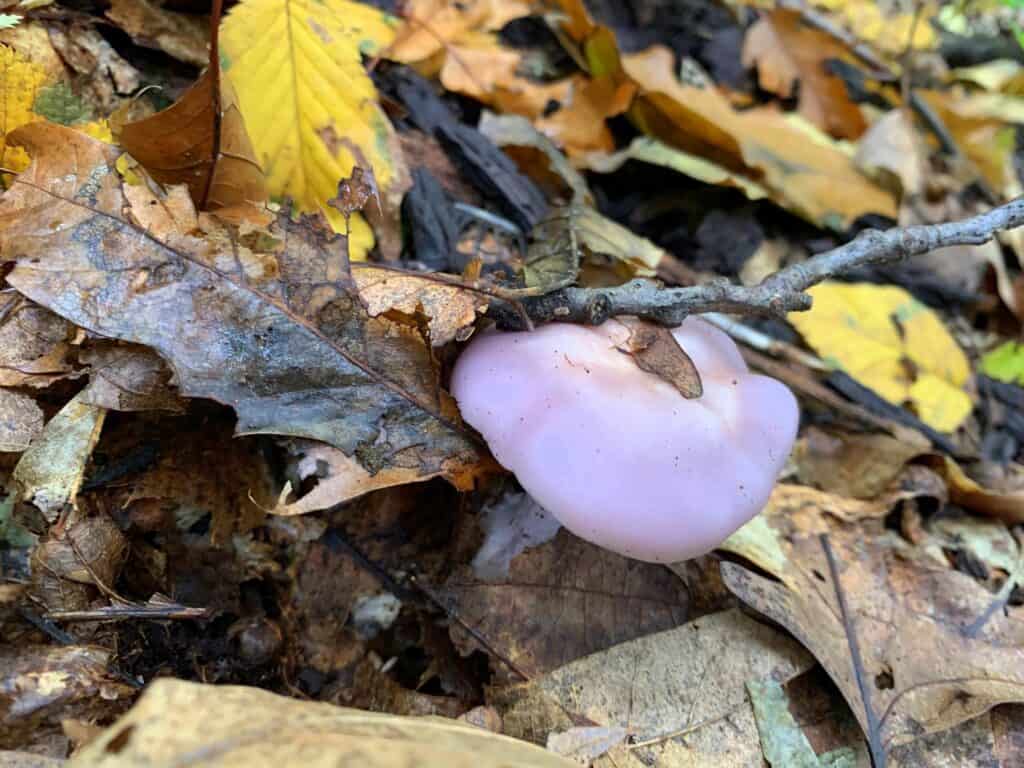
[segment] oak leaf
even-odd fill
[[[37,123],[10,137],[33,153],[33,164],[0,201],[0,260],[16,263],[7,280],[14,288],[80,326],[105,336],[152,347],[170,364],[183,396],[210,398],[232,406],[238,414],[238,432],[292,435],[324,441],[355,457],[370,474],[389,467],[415,468],[424,477],[477,461],[478,445],[457,422],[457,410],[440,390],[431,354],[415,329],[366,315],[349,271],[344,241],[315,220],[279,218],[268,231],[244,233],[210,214],[197,215],[181,191],[158,197],[148,185],[124,185],[114,171],[118,150],[65,128]]]
[[[913,547],[893,532],[881,530],[881,522],[867,535],[863,526],[840,522],[825,507],[809,504],[803,495],[793,496],[781,485],[773,494],[764,512],[723,545],[724,550],[748,559],[773,578],[766,577],[734,563],[723,563],[722,572],[726,585],[746,603],[788,629],[812,652],[838,686],[865,733],[875,729],[885,749],[958,725],[999,703],[1024,700],[1024,641],[1018,607],[1010,607],[972,577],[953,568],[944,557],[936,559],[929,546]],[[1019,573],[1020,551],[1004,528],[1001,536],[1012,549],[1013,581]],[[864,672],[859,674],[850,648],[857,647]],[[964,526],[991,529],[991,523],[966,520]],[[861,691],[868,690],[872,715],[868,715]],[[845,607],[838,604],[837,589],[844,595]]]

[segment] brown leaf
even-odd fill
[[[640,369],[655,375],[671,385],[685,398],[690,399],[698,398],[704,393],[699,373],[694,363],[672,334],[672,330],[640,320],[627,318],[618,320],[630,330],[626,348],[618,347],[621,351],[629,355]]]
[[[111,0],[110,7],[104,15],[130,35],[136,44],[160,50],[181,61],[200,67],[208,63],[207,39],[208,33],[205,21],[196,16],[174,12],[147,0]]]
[[[564,718],[583,724],[626,728],[633,737],[625,766],[720,766],[724,768],[743,768],[761,764],[761,745],[744,685],[747,680],[771,677],[785,682],[812,667],[813,659],[790,637],[733,609],[704,616],[678,627],[640,637],[564,665],[527,684],[493,691],[492,698],[502,712],[508,734],[542,742],[552,730],[565,730]],[[617,757],[602,765],[622,765]]]
[[[456,339],[465,340],[478,314],[487,310],[486,297],[445,280],[443,275],[432,276],[405,272],[364,264],[354,264],[352,272],[356,287],[369,315],[374,317],[391,312],[414,318],[418,316],[425,318],[431,345],[438,348]]]
[[[238,432],[302,436],[326,442],[355,457],[370,474],[389,467],[415,468],[424,477],[446,470],[450,459],[462,468],[480,453],[477,444],[457,423],[457,411],[440,390],[430,351],[413,329],[365,314],[352,283],[343,242],[312,220],[293,222],[283,215],[269,232],[234,227],[209,215],[198,218],[199,231],[172,231],[197,219],[172,205],[174,194],[159,199],[143,185],[124,186],[113,171],[118,150],[60,126],[35,124],[14,135],[34,156],[33,164],[0,201],[0,260],[17,262],[7,281],[22,292],[98,334],[151,347],[170,363],[183,396],[210,398],[232,406],[239,415]]]
[[[684,584],[662,567],[629,559],[589,544],[563,531],[554,540],[518,555],[512,562],[507,578],[486,583],[477,578],[470,566],[461,566],[444,586],[457,616],[483,636],[491,647],[529,676],[544,673],[578,658],[634,638],[675,626],[687,618],[688,600]],[[456,625],[452,626],[453,637],[465,653],[477,647],[476,641]],[[506,674],[508,670],[496,663],[495,668]]]
[[[217,46],[215,41],[209,56],[209,66],[197,82],[167,109],[144,119],[114,127],[119,144],[139,162],[155,180],[166,185],[185,184],[198,210],[209,210],[264,202],[268,197],[263,173],[257,160],[231,83],[221,72]],[[220,17],[211,18],[211,27],[215,29]]]
[[[0,645],[0,690],[5,691],[5,702],[0,735],[0,749],[17,749],[48,732],[59,733],[61,720],[66,718],[101,719],[119,714],[134,690],[116,677],[109,669],[112,659],[111,651],[93,646],[22,645]]]
[[[829,60],[849,58],[849,51],[833,36],[820,30],[805,26],[798,11],[778,9],[766,13],[748,30],[741,55],[744,67],[756,66],[761,87],[784,98],[792,98],[798,90],[798,110],[804,117],[836,138],[856,139],[865,131],[867,124],[859,108],[850,98],[842,79],[827,70]]]
[[[573,768],[576,764],[536,747],[447,719],[404,717],[339,707],[323,702],[297,701],[262,690],[240,686],[217,686],[162,679],[153,682],[130,712],[75,757],[74,764],[80,768],[103,765],[112,768],[142,764],[173,764],[194,759],[195,754],[216,754],[216,763],[224,768],[322,768],[339,765],[358,765],[362,768],[422,768],[441,765],[451,768],[494,768],[517,765],[539,768]]]
[[[0,452],[22,452],[42,433],[44,420],[43,412],[32,397],[5,389],[0,389]]]
[[[755,108],[740,113],[713,87],[700,88],[682,83],[675,75],[674,55],[664,46],[653,46],[643,52],[622,56],[623,71],[642,88],[628,114],[644,132],[732,171],[741,171],[768,188],[774,200],[813,222],[844,230],[859,216],[870,213],[896,218],[897,210],[893,196],[861,175],[854,167],[850,158],[837,149],[814,140],[772,108]]]
[[[60,55],[60,59],[78,75],[90,102],[94,103],[104,112],[109,113],[119,106],[121,97],[125,97],[135,92],[140,87],[140,73],[127,61],[119,55],[94,26],[76,21],[69,24],[47,24],[50,41]]]
[[[732,563],[723,563],[723,575],[729,588],[745,602],[791,631],[815,656],[836,683],[867,734],[868,720],[847,632],[855,634],[864,671],[861,681],[868,692],[882,743],[887,749],[953,726],[983,712],[998,703],[1024,700],[1024,633],[1020,607],[1011,607],[973,578],[950,567],[948,563],[880,528],[840,523],[821,507],[802,505],[799,515],[773,497],[763,515],[723,547],[729,552],[748,558],[779,581],[772,580]],[[836,589],[843,594],[850,621],[844,626]],[[826,536],[836,567],[837,585],[822,538]],[[1019,562],[1020,551],[1012,555]]]
[[[72,331],[72,326],[62,318],[12,292],[0,299],[0,386],[10,386],[45,387],[64,376],[72,370],[67,358]]]
[[[163,410],[182,412],[185,406],[175,390],[169,386],[170,373],[163,361],[155,353],[145,348],[126,345],[106,345],[83,351],[79,359],[90,367],[90,381],[83,394],[83,402],[111,410],[128,411]]]

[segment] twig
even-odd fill
[[[689,315],[716,312],[739,314],[761,314],[784,317],[787,312],[809,310],[812,298],[804,291],[820,282],[860,267],[894,262],[952,245],[981,245],[992,239],[996,232],[1024,225],[1024,198],[1019,198],[963,221],[895,228],[886,231],[866,230],[848,243],[777,272],[755,286],[745,287],[722,281],[679,288],[666,288],[654,280],[637,279],[612,288],[566,288],[541,296],[521,299],[526,311],[535,322],[562,321],[597,325],[612,317],[626,315],[637,316],[662,325],[677,326]]]
[[[849,648],[853,670],[865,712],[867,736],[873,768],[886,768],[887,759],[880,737],[880,731],[877,716],[871,703],[870,688],[867,682],[855,629],[841,584],[836,560],[827,534],[821,534],[819,539],[825,555],[830,575],[836,595],[842,622]]]
[[[144,605],[134,604],[102,607],[83,610],[49,611],[43,617],[53,621],[71,622],[80,621],[112,621],[130,619],[169,620],[195,620],[209,617],[212,613],[206,608],[186,606],[178,603],[149,603]]]

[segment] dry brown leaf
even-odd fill
[[[364,264],[354,264],[352,272],[356,287],[369,315],[375,317],[387,313],[394,313],[411,318],[424,317],[432,347],[439,347],[457,339],[465,341],[478,314],[487,310],[487,300],[485,296],[444,280],[441,276],[429,276]]]
[[[234,227],[212,216],[195,217],[182,196],[157,197],[146,185],[124,185],[113,171],[117,149],[60,126],[36,124],[16,134],[35,158],[22,183],[16,182],[0,202],[0,260],[18,262],[7,279],[12,286],[98,334],[154,348],[172,367],[182,396],[210,398],[232,406],[239,415],[238,431],[307,437],[327,442],[351,455],[371,474],[390,467],[414,468],[420,476],[458,474],[481,459],[479,444],[459,423],[455,406],[440,389],[431,352],[414,329],[366,315],[352,284],[343,241],[313,219],[294,222],[282,215],[269,232]],[[94,202],[87,208],[76,201],[87,193]],[[199,231],[179,229],[198,220]]]
[[[104,345],[83,351],[78,358],[90,367],[90,381],[83,394],[84,403],[112,410],[129,411],[164,410],[182,413],[186,404],[169,385],[171,374],[162,359],[149,349],[127,345]]]
[[[723,563],[723,576],[730,589],[745,602],[791,631],[815,656],[837,684],[866,733],[871,732],[847,633],[855,633],[864,671],[861,679],[869,694],[880,740],[886,749],[949,728],[982,713],[998,703],[1024,700],[1024,633],[1020,607],[992,607],[999,598],[970,576],[938,563],[923,549],[912,547],[889,530],[840,523],[822,507],[805,506],[797,515],[786,505],[772,502],[763,514],[723,546],[726,550],[748,559],[779,581],[771,580],[733,563]],[[845,623],[836,590],[841,588],[850,620]],[[833,576],[827,551],[832,552],[838,584]]]
[[[656,765],[668,768],[744,768],[758,763],[762,756],[756,728],[744,686],[747,680],[770,676],[784,682],[811,668],[813,660],[799,645],[783,634],[734,610],[708,615],[678,627],[632,640],[562,666],[527,684],[492,691],[492,697],[503,715],[507,733],[543,743],[551,731],[565,730],[572,721],[626,729],[633,738],[626,765]],[[623,754],[614,749],[604,766],[620,765]]]
[[[897,209],[893,196],[861,175],[843,152],[807,135],[775,110],[763,107],[738,113],[717,90],[683,84],[675,75],[673,53],[663,46],[654,46],[643,52],[621,56],[623,70],[641,89],[628,114],[642,130],[684,150],[703,157],[727,169],[743,171],[768,189],[776,202],[815,223],[845,230],[857,217],[873,213],[896,219]]]
[[[209,53],[209,66],[200,78],[170,107],[150,117],[113,127],[119,144],[139,162],[155,180],[166,185],[185,184],[198,210],[210,210],[265,202],[268,196],[265,179],[254,151],[231,82],[221,72],[218,51],[215,46]]]
[[[463,2],[453,3],[446,0],[412,0],[403,6],[403,24],[396,32],[394,41],[385,52],[386,58],[409,64],[417,64],[450,50],[450,45],[471,32],[479,30],[497,31],[514,19],[529,15],[532,11],[531,3],[520,0],[467,0]]]
[[[756,66],[760,84],[763,88],[784,98],[791,98],[798,92],[798,109],[804,117],[836,138],[857,139],[868,126],[859,108],[850,98],[843,80],[826,69],[829,61],[835,59],[843,60],[849,56],[847,49],[834,37],[822,31],[803,25],[799,11],[777,9],[765,13],[748,31],[741,54],[744,67]]]
[[[485,639],[491,648],[529,676],[543,673],[588,654],[618,643],[674,626],[685,620],[689,606],[684,584],[663,567],[628,559],[587,543],[563,531],[551,541],[520,554],[512,561],[508,575],[500,580],[484,582],[476,577],[471,566],[459,567],[446,582],[444,591],[456,615]],[[452,625],[453,638],[465,654],[479,647],[476,640],[456,625]],[[495,669],[505,676],[509,670],[496,662]]]
[[[0,689],[5,692],[6,703],[0,721],[0,749],[16,749],[41,738],[45,732],[60,733],[60,720],[72,717],[86,719],[109,716],[120,711],[134,691],[109,670],[112,659],[111,651],[94,646],[18,645],[0,645]]]
[[[68,24],[47,24],[51,44],[60,55],[60,59],[78,75],[90,102],[95,104],[105,113],[110,113],[119,106],[122,98],[127,97],[137,91],[141,83],[140,73],[127,61],[119,55],[93,25],[77,22]]]
[[[130,35],[136,44],[160,50],[181,61],[200,67],[208,64],[208,25],[205,20],[193,15],[177,13],[147,0],[111,0],[110,7],[104,15]]]
[[[855,160],[858,167],[890,188],[894,186],[901,195],[916,195],[922,192],[927,170],[927,151],[916,131],[912,114],[905,108],[891,110],[877,120],[860,139]]]
[[[904,472],[904,467],[911,459],[928,451],[928,446],[915,446],[880,433],[861,434],[825,431],[812,426],[804,432],[794,448],[794,457],[797,478],[801,482],[841,496],[869,500],[878,497]]]
[[[44,414],[31,396],[0,388],[0,452],[23,452],[43,432]]]
[[[0,386],[24,386],[38,388],[45,387],[71,372],[71,366],[67,360],[70,339],[73,333],[71,325],[61,317],[33,303],[16,293],[11,293],[0,299]]]
[[[625,318],[618,321],[629,329],[630,334],[625,348],[619,347],[622,352],[629,355],[640,369],[657,376],[675,388],[686,399],[698,398],[704,393],[699,373],[694,363],[672,334],[672,330],[633,318]]]
[[[1003,479],[1003,489],[985,487],[967,475],[953,459],[945,456],[929,457],[929,463],[947,481],[951,501],[967,509],[1000,519],[1009,524],[1017,524],[1024,523],[1024,468],[1014,464],[1008,466],[1008,477]]]
[[[173,764],[197,754],[216,755],[217,764],[225,768],[315,768],[348,764],[369,768],[423,768],[442,765],[452,768],[496,768],[500,766],[527,765],[537,768],[572,768],[575,764],[538,747],[444,718],[411,718],[344,708],[325,703],[297,701],[254,688],[204,685],[161,678],[151,684],[132,710],[68,762],[69,768],[134,766],[140,764]]]

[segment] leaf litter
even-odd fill
[[[813,288],[814,309],[776,320],[730,319],[753,367],[784,377],[802,399],[802,436],[765,511],[710,556],[667,568],[628,560],[575,539],[520,492],[461,419],[445,385],[463,343],[492,326],[521,328],[551,295],[654,278],[675,286],[765,274],[846,241],[867,225],[938,223],[964,217],[1021,194],[1015,133],[1021,118],[1019,68],[954,45],[993,33],[1017,45],[1011,12],[835,0],[803,6],[698,2],[682,16],[663,2],[638,2],[629,20],[573,0],[552,3],[418,0],[388,13],[348,0],[319,5],[242,0],[220,25],[217,7],[118,0],[104,13],[117,35],[100,34],[87,11],[16,6],[0,32],[3,194],[0,200],[0,635],[13,701],[2,747],[64,758],[79,744],[72,765],[136,757],[160,742],[172,750],[226,748],[229,761],[314,748],[319,756],[376,745],[375,727],[405,734],[374,754],[383,766],[486,749],[507,762],[533,742],[530,764],[658,765],[1017,765],[1024,731],[1019,647],[1024,424],[1019,353],[1022,240],[1008,231],[995,243],[930,254],[912,266],[869,266]],[[664,329],[633,322],[625,355],[690,398],[702,393],[697,369]],[[232,747],[197,723],[253,723],[254,712],[276,726]],[[310,742],[280,732],[280,719],[329,721]],[[322,703],[283,702],[253,687]],[[234,684],[216,688],[155,677]]]

